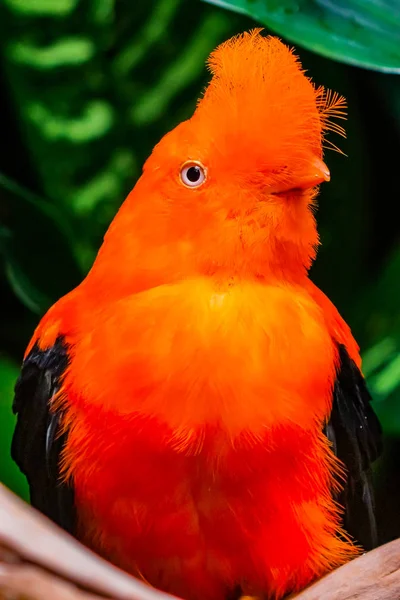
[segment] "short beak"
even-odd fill
[[[307,189],[312,188],[322,183],[330,180],[330,173],[328,168],[320,158],[314,157],[309,163],[306,170],[305,168],[300,174],[294,176],[291,180],[272,187],[271,192],[275,194],[297,189]]]
[[[296,185],[296,187],[303,189],[310,188],[330,180],[330,172],[328,168],[322,160],[322,159],[315,157],[311,162],[307,171],[304,175]]]

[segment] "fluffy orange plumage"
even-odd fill
[[[209,64],[213,77],[192,117],[163,138],[145,164],[143,174],[111,225],[92,269],[81,285],[51,308],[36,331],[27,353],[52,347],[61,334],[70,359],[51,410],[62,410],[67,439],[63,454],[63,474],[73,485],[78,517],[77,535],[108,558],[157,586],[191,600],[222,600],[239,586],[243,593],[279,598],[352,557],[358,550],[342,530],[340,509],[333,498],[342,469],[322,429],[331,414],[333,387],[339,366],[337,344],[342,344],[359,367],[358,347],[334,306],[307,278],[319,241],[313,212],[317,185],[330,177],[321,157],[324,131],[337,128],[328,118],[342,115],[344,100],[313,87],[292,51],[275,38],[253,31],[223,43],[210,57]],[[203,182],[189,181],[201,174]]]

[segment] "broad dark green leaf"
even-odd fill
[[[43,313],[49,305],[77,284],[83,278],[73,251],[72,237],[62,213],[57,207],[38,198],[4,176],[0,174],[0,198],[2,226],[0,230],[0,255],[3,259],[7,277],[14,291],[23,303],[34,312]]]
[[[301,47],[338,61],[370,69],[400,74],[400,3],[396,0],[205,0],[221,7],[233,10],[252,17],[272,31]]]
[[[211,49],[226,38],[237,32],[238,17],[200,3],[187,3],[182,0],[158,0],[132,3],[113,0],[6,0],[2,8],[0,1],[0,52],[5,68],[8,88],[31,161],[44,195],[71,215],[78,244],[78,258],[85,269],[89,268],[110,220],[139,176],[142,164],[161,135],[192,111],[206,72],[204,63]],[[43,23],[48,23],[49,34],[43,33]]]

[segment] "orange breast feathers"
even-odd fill
[[[66,473],[73,478],[81,522],[81,538],[117,564],[167,590],[191,599],[194,582],[201,595],[218,599],[238,581],[250,593],[271,589],[284,593],[288,588],[299,588],[356,552],[352,544],[339,540],[340,516],[331,495],[339,468],[321,431],[330,413],[336,354],[320,308],[302,288],[239,282],[223,285],[206,278],[198,278],[138,293],[86,314],[78,329],[86,332],[75,339],[63,389],[68,418],[73,424],[64,458]]]
[[[170,285],[164,285],[124,298],[85,315],[85,327],[81,331],[90,331],[90,335],[81,335],[74,343],[72,363],[65,384],[84,391],[86,396],[98,406],[126,415],[136,412],[157,417],[176,431],[188,432],[206,424],[222,424],[232,438],[245,429],[258,436],[267,427],[295,423],[306,429],[312,429],[329,416],[335,371],[333,343],[324,323],[323,313],[302,288],[241,282],[235,285],[217,285],[209,278],[197,278]]]

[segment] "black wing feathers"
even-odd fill
[[[35,344],[23,364],[20,376],[16,384],[13,411],[18,414],[17,422],[12,442],[11,454],[13,458],[27,478],[29,485],[32,505],[72,534],[75,527],[75,516],[73,490],[67,485],[59,481],[59,460],[65,442],[66,434],[59,435],[58,429],[60,417],[60,412],[50,412],[49,407],[50,401],[58,390],[60,380],[68,364],[68,348],[60,336],[52,347],[43,351]]]
[[[343,345],[338,345],[340,363],[333,393],[333,403],[331,417],[326,429],[326,435],[332,443],[335,453],[347,468],[347,483],[338,501],[345,507],[345,528],[367,551],[378,544],[374,508],[374,502],[371,472],[371,465],[379,456],[382,450],[381,427],[379,421],[370,404],[371,398],[363,376]]]

